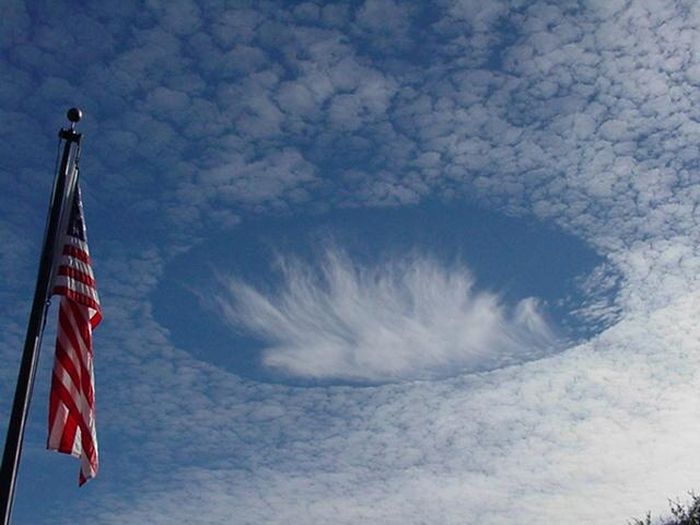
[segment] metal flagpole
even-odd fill
[[[11,415],[9,422],[0,472],[0,510],[2,518],[1,525],[9,525],[18,468],[21,454],[24,431],[29,408],[48,303],[57,241],[61,233],[59,229],[67,190],[71,192],[73,185],[70,178],[80,145],[81,134],[75,131],[75,124],[82,118],[82,112],[76,108],[71,108],[66,115],[71,123],[70,129],[60,129],[59,138],[65,141],[60,166],[55,178],[34,296],[20,366]]]

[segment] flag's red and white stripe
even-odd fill
[[[98,452],[95,422],[95,410],[92,332],[101,320],[101,311],[89,254],[79,189],[77,188],[64,240],[60,248],[62,252],[55,268],[53,294],[61,295],[57,334],[56,350],[50,395],[48,448],[80,458],[81,464],[79,479],[80,486],[96,475],[98,470]]]

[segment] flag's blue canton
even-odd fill
[[[81,200],[79,194],[80,189],[76,189],[76,194],[73,203],[71,213],[70,222],[68,228],[68,235],[79,239],[86,242],[85,229],[81,207]]]

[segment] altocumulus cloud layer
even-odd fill
[[[225,317],[234,327],[247,331],[267,343],[263,358],[264,365],[306,378],[380,381],[437,376],[491,369],[539,357],[552,350],[554,337],[534,298],[523,299],[510,312],[495,293],[474,291],[474,279],[465,267],[446,268],[437,261],[416,255],[383,262],[372,268],[362,267],[335,250],[329,250],[319,264],[310,266],[297,260],[282,261],[280,265],[284,280],[283,289],[266,294],[236,279],[228,280],[229,295],[218,297],[218,305]]]
[[[698,207],[700,9],[696,2],[663,0],[438,2],[407,4],[379,0],[353,4],[266,4],[230,9],[206,1],[92,3],[84,6],[9,2],[0,21],[1,119],[12,124],[13,135],[3,144],[2,177],[11,198],[2,197],[2,273],[16,277],[2,286],[2,397],[7,400],[25,315],[17,311],[34,274],[28,265],[42,220],[27,210],[44,209],[52,151],[56,109],[80,101],[89,116],[83,128],[88,137],[83,164],[86,206],[106,311],[97,361],[103,471],[87,499],[47,479],[46,456],[26,453],[26,478],[21,480],[17,514],[29,523],[73,523],[77,512],[99,523],[228,523],[234,515],[244,522],[504,523],[509,521],[619,523],[697,485],[699,420],[698,391]],[[622,320],[594,340],[549,358],[505,369],[444,380],[368,387],[295,388],[247,382],[186,354],[152,318],[150,297],[169,258],[249,215],[414,203],[426,198],[469,199],[504,214],[536,216],[585,239],[623,275],[617,306]],[[260,295],[247,288],[247,299],[277,315],[304,295],[292,293],[292,283],[305,283],[302,271],[277,295]],[[37,415],[29,426],[27,450],[42,449],[44,419]],[[307,292],[328,300],[331,280]],[[609,274],[601,270],[592,279],[605,283]]]

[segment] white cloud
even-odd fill
[[[283,148],[263,158],[249,161],[243,155],[230,153],[216,168],[201,171],[197,177],[197,185],[192,189],[195,194],[202,194],[204,189],[208,198],[214,201],[222,201],[229,204],[238,202],[255,204],[267,200],[275,199],[314,180],[314,167],[294,148]]]
[[[22,2],[13,1],[0,40],[7,52],[0,95],[14,131],[4,158],[18,157],[32,169],[6,173],[13,204],[4,238],[22,249],[0,262],[28,282],[28,212],[46,206],[36,189],[52,159],[40,165],[43,130],[53,137],[55,104],[78,95],[90,101],[83,129],[94,126],[84,172],[104,199],[104,217],[128,216],[133,199],[148,199],[180,218],[175,229],[161,217],[139,223],[138,236],[158,236],[165,252],[186,223],[233,223],[249,208],[292,199],[322,179],[324,205],[410,203],[426,195],[471,196],[481,205],[512,213],[531,213],[585,238],[624,276],[620,284],[605,266],[584,285],[595,291],[579,313],[586,318],[623,321],[587,345],[529,365],[453,379],[359,389],[341,388],[295,389],[242,381],[171,346],[167,332],[152,320],[147,296],[161,277],[153,257],[139,258],[131,231],[112,250],[132,261],[122,267],[110,263],[99,273],[108,315],[100,333],[98,393],[105,439],[105,472],[88,503],[72,493],[62,509],[81,505],[102,523],[230,520],[232,509],[256,522],[504,522],[516,515],[528,522],[621,522],[691,488],[697,473],[698,395],[698,216],[697,6],[685,1],[630,1],[575,3],[540,2],[444,2],[432,12],[438,19],[417,36],[403,33],[415,20],[399,19],[390,35],[411,38],[430,60],[404,60],[370,30],[381,1],[358,6],[324,5],[319,15],[332,30],[309,27],[319,9],[311,5],[295,8],[225,11],[200,3],[198,18],[167,4],[146,22],[128,1],[83,13],[79,33],[49,12],[32,21]],[[528,338],[547,328],[532,301],[510,311],[492,295],[475,293],[467,271],[420,260],[362,269],[341,258],[334,269],[327,260],[320,280],[297,266],[288,270],[282,291],[264,293],[235,282],[232,289],[263,312],[244,325],[270,344],[278,366],[294,373],[357,377],[352,340],[360,340],[373,380],[426,376],[456,366],[469,370],[510,356],[507,342],[497,341],[498,356],[463,344],[460,333],[480,307],[496,333]],[[6,283],[2,377],[12,382],[24,318],[15,285]],[[324,165],[350,144],[347,129],[366,140],[364,160],[341,166],[342,179]],[[175,478],[190,479],[187,461],[198,462],[198,483],[174,489]],[[314,349],[335,352],[320,371],[310,362]],[[43,440],[43,420],[30,429],[30,439]],[[280,321],[273,334],[257,325],[265,319]],[[45,522],[71,522],[52,508]],[[225,302],[232,311],[242,304],[227,295]],[[45,457],[28,471],[44,472]],[[434,313],[436,290],[445,295]],[[348,311],[351,324],[333,318]],[[201,33],[179,39],[198,25]],[[619,284],[619,301],[609,301]],[[133,482],[133,499],[123,492]],[[369,330],[385,338],[373,342]]]
[[[511,310],[493,293],[476,290],[474,279],[466,268],[456,265],[446,266],[431,258],[415,256],[384,261],[374,266],[363,267],[337,251],[328,250],[317,268],[296,260],[282,260],[279,264],[284,282],[279,290],[262,292],[235,278],[228,280],[228,294],[217,297],[228,323],[266,342],[263,361],[266,366],[297,376],[321,379],[336,378],[377,382],[410,378],[423,378],[496,368],[542,356],[553,349],[555,338],[534,297],[523,300]]]
[[[110,329],[111,349],[103,352],[103,370],[118,369],[101,402],[105,438],[104,473],[89,500],[72,490],[68,496],[71,513],[51,514],[36,523],[70,523],[76,514],[92,510],[95,523],[224,523],[234,510],[252,523],[420,523],[438,520],[442,523],[506,523],[516,514],[525,522],[620,523],[649,509],[666,509],[666,499],[688,490],[700,460],[693,446],[700,428],[697,412],[698,358],[697,294],[686,294],[667,308],[646,317],[623,321],[592,341],[557,356],[483,374],[469,374],[445,380],[410,382],[365,388],[332,387],[299,388],[242,381],[227,372],[202,363],[173,348],[144,311]],[[132,296],[143,296],[141,285]],[[37,458],[34,468],[46,462]]]

